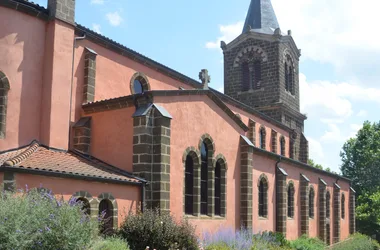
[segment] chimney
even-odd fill
[[[56,18],[60,20],[71,24],[75,24],[75,0],[48,0],[48,6],[49,14],[52,19]]]

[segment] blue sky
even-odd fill
[[[300,68],[301,111],[309,116],[305,124],[305,132],[310,144],[310,158],[326,167],[338,172],[340,164],[340,151],[344,142],[358,131],[365,120],[378,121],[380,102],[380,45],[379,41],[380,37],[376,24],[380,23],[378,12],[380,0],[272,0],[283,33],[290,28],[297,45],[302,51]],[[223,91],[223,72],[222,53],[219,47],[220,39],[228,42],[240,35],[250,0],[194,0],[190,1],[168,0],[159,1],[155,0],[136,1],[128,0],[77,0],[76,21],[124,45],[187,75],[196,79],[201,68],[207,68],[212,76],[211,87]],[[35,0],[39,5],[46,6],[47,0]]]

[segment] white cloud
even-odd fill
[[[324,154],[322,146],[320,142],[310,137],[307,137],[307,139],[309,143],[309,148],[311,159],[317,160],[317,162],[320,162],[319,158],[320,159],[324,158]]]
[[[101,26],[98,24],[93,23],[92,26],[92,28],[96,33],[101,34]]]
[[[122,23],[123,19],[120,15],[118,11],[114,12],[110,12],[106,14],[106,17],[109,22],[112,26],[118,26]]]
[[[321,141],[326,142],[330,142],[328,143],[335,142],[340,142],[344,140],[344,139],[342,136],[340,128],[335,124],[328,124],[329,131],[325,131],[324,135],[321,137]]]
[[[368,115],[368,111],[364,110],[360,110],[357,114],[358,117],[366,117]]]
[[[373,102],[376,104],[380,105],[380,88],[369,88],[352,83],[342,82],[316,81],[308,82],[305,75],[301,73],[300,76],[301,106],[301,111],[311,114],[315,116],[323,117],[322,121],[327,119],[337,119],[340,121],[345,118],[350,117],[353,113],[352,102]]]
[[[223,41],[227,43],[228,43],[234,39],[241,34],[243,28],[244,22],[241,21],[234,24],[228,25],[220,25],[219,29],[221,34],[221,36],[214,42],[207,42],[205,46],[209,49],[215,49],[220,48],[220,42]]]
[[[104,4],[104,0],[91,0],[91,4],[100,5]]]
[[[376,31],[374,24],[378,18],[378,11],[380,8],[380,1],[376,0],[363,0],[359,1],[355,0],[289,0],[285,1],[281,0],[272,0],[281,27],[284,31],[291,28],[293,36],[299,48],[302,48],[302,58],[309,59],[316,61],[333,64],[339,70],[343,70],[352,76],[359,72],[363,69],[363,65],[379,64],[377,58],[374,54],[380,55],[380,33]]]

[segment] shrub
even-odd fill
[[[147,245],[152,249],[166,250],[170,248],[193,250],[198,249],[198,241],[195,233],[195,229],[186,220],[182,220],[178,225],[169,213],[164,212],[162,213],[158,210],[146,210],[144,213],[130,214],[122,224],[119,233],[120,236],[127,241],[132,249],[145,249]]]
[[[332,250],[375,250],[380,249],[380,246],[378,242],[368,237],[368,236],[357,233],[353,235],[348,239],[347,240],[337,244],[336,245],[332,247]]]
[[[92,247],[88,250],[130,250],[129,246],[128,246],[127,242],[119,238],[113,237],[109,237],[111,238],[102,239],[102,238],[92,244]]]
[[[286,248],[289,244],[288,242],[282,234],[270,232],[264,232],[257,234],[253,234],[253,232],[249,230],[243,229],[235,232],[232,228],[225,228],[227,229],[222,229],[213,234],[207,233],[203,234],[203,244],[206,250],[219,250],[230,249],[234,250],[247,249],[253,249],[257,250],[262,249],[264,250],[269,249],[281,249]]]
[[[317,238],[308,238],[307,236],[303,235],[298,239],[290,242],[291,249],[292,248],[298,250],[324,250],[326,247],[325,243],[319,239]]]
[[[98,222],[89,218],[81,209],[82,205],[72,201],[70,203],[59,200],[49,193],[40,193],[35,190],[27,192],[20,190],[17,194],[6,192],[1,192],[0,197],[0,249],[21,249],[25,250],[34,249],[62,249],[60,250],[82,249],[88,247],[91,241],[97,237],[98,231]]]

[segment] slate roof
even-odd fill
[[[117,168],[103,162],[95,158],[90,158],[75,152],[58,151],[49,149],[45,146],[41,146],[38,142],[34,141],[29,146],[1,153],[0,156],[0,170],[6,168],[12,168],[16,170],[26,170],[31,172],[63,174],[64,175],[78,178],[83,177],[83,179],[101,179],[105,182],[109,181],[113,181],[129,183],[144,183],[147,181],[134,176],[126,171]]]
[[[243,29],[243,33],[249,31],[249,27],[256,32],[261,33],[269,34],[273,34],[275,30],[280,27],[276,16],[270,0],[251,0],[251,2]]]

